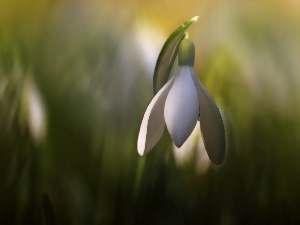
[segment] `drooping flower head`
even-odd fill
[[[141,156],[149,152],[157,143],[163,134],[165,124],[174,143],[177,147],[181,147],[190,135],[195,127],[200,114],[200,125],[205,147],[209,157],[214,164],[221,164],[224,159],[226,144],[225,131],[221,115],[219,110],[212,98],[199,80],[194,69],[195,51],[193,42],[188,39],[184,39],[180,44],[178,54],[178,66],[175,70],[174,74],[169,80],[157,93],[152,100],[147,108],[142,121],[138,138],[138,151]]]

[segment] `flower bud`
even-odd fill
[[[195,54],[195,48],[193,42],[188,39],[184,38],[180,44],[178,54],[178,58],[179,66],[194,66]]]

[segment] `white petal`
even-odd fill
[[[173,75],[170,80],[164,85],[154,97],[148,106],[145,113],[141,124],[140,131],[138,137],[137,148],[138,146],[138,153],[142,156],[148,153],[157,143],[161,137],[163,133],[164,129],[164,123],[165,125],[164,119],[163,112],[166,99],[169,92],[172,86],[174,79]]]
[[[167,127],[172,139],[177,147],[181,147],[182,145],[190,135],[196,125],[199,114],[199,103],[197,91],[195,86],[191,77],[190,70],[188,66],[179,66],[177,72],[177,74],[175,78],[174,83],[170,91],[166,100],[164,114]]]
[[[192,77],[198,92],[200,108],[200,122],[202,134],[204,140],[204,144],[209,157],[213,163],[218,165],[222,163],[224,159],[226,146],[225,131],[223,121],[219,109],[210,95],[198,79],[198,78],[194,69],[195,68],[191,68]]]

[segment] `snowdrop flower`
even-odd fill
[[[195,50],[193,42],[188,39],[184,39],[179,46],[178,57],[178,63],[179,65],[176,69],[174,74],[169,80],[158,92],[154,97],[147,108],[142,121],[138,138],[138,153],[142,156],[148,153],[157,143],[161,137],[164,131],[164,125],[166,124],[169,133],[174,143],[177,147],[181,147],[190,135],[195,127],[200,114],[200,124],[205,147],[209,157],[214,164],[221,164],[224,159],[226,144],[224,127],[221,115],[219,110],[212,98],[198,79],[194,67]]]

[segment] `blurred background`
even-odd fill
[[[202,224],[299,224],[300,190],[300,0],[277,1],[201,0],[173,1],[169,0],[151,1],[134,0],[124,1],[85,0],[37,1],[32,0],[22,1],[0,1],[0,224]],[[137,136],[144,112],[152,97],[152,77],[157,57],[164,42],[171,32],[184,21],[196,15],[200,15],[200,20],[189,28],[189,33],[196,46],[196,68],[199,78],[207,88],[220,108],[226,125],[227,149],[225,161],[220,167],[211,164],[206,154],[197,128],[182,149],[174,149],[167,131],[153,150],[145,157],[140,157],[137,152]]]

